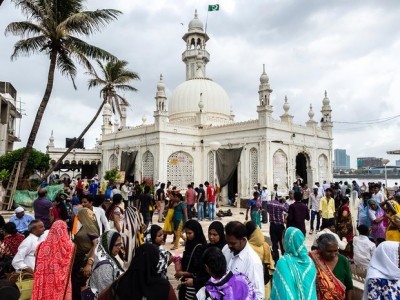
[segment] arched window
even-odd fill
[[[207,180],[212,183],[214,182],[215,166],[215,159],[214,161],[215,156],[213,152],[211,150],[208,154],[208,176]]]
[[[255,148],[251,148],[250,151],[250,181],[251,187],[252,187],[258,183],[258,175],[259,171],[258,166],[259,165],[258,160],[258,150]]]
[[[182,151],[178,151],[170,155],[168,159],[167,166],[167,180],[170,181],[173,186],[177,186],[178,189],[186,189],[187,185],[193,181],[193,159],[191,155],[187,153]]]
[[[273,182],[274,184],[278,184],[278,191],[284,193],[288,192],[287,191],[288,185],[287,179],[288,181],[287,175],[288,177],[287,164],[287,157],[285,153],[281,150],[278,150],[274,153],[273,158]]]
[[[147,151],[143,154],[142,161],[142,180],[146,182],[146,184],[150,185],[151,186],[153,184],[154,180],[154,158],[153,154],[149,151]]]
[[[321,183],[325,180],[328,181],[328,161],[327,157],[323,154],[321,154],[318,159],[318,170],[319,180]]]
[[[109,159],[109,170],[113,169],[118,168],[118,157],[114,154],[112,154]]]

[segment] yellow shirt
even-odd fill
[[[326,197],[322,197],[320,201],[320,205],[319,210],[322,211],[322,215],[321,217],[325,219],[329,219],[334,218],[335,208],[335,202],[333,198],[329,198],[329,203]]]

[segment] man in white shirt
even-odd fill
[[[324,191],[327,191],[325,190],[331,187],[331,185],[329,182],[328,184],[326,180],[323,181],[323,186],[322,186]]]
[[[261,260],[254,250],[251,247],[247,241],[246,234],[246,229],[245,225],[237,221],[231,221],[225,226],[227,246],[226,244],[222,251],[226,260],[228,268],[233,274],[242,273],[248,277],[250,282],[254,285],[257,299],[262,300],[265,296],[264,278],[263,273],[263,268]]]
[[[315,184],[313,187],[313,191],[310,195],[309,202],[309,206],[311,213],[310,230],[309,234],[313,234],[314,230],[314,221],[317,217],[316,232],[319,232],[320,226],[320,222],[321,216],[319,212],[320,202],[321,197],[322,199],[322,195],[318,193],[318,188]]]
[[[377,184],[375,184],[374,187],[374,194],[372,196],[373,200],[374,199],[380,204],[384,201],[384,197],[381,191],[380,190],[380,186]]]
[[[263,185],[262,190],[260,197],[260,198],[262,202],[262,218],[261,222],[265,224],[268,222],[267,204],[270,199],[269,191],[268,190],[266,185]]]
[[[25,270],[29,272],[33,272],[35,265],[35,258],[34,253],[35,255],[36,248],[40,243],[46,239],[48,232],[49,231],[45,231],[44,223],[40,220],[37,219],[32,221],[29,225],[29,229],[30,235],[26,238],[23,241],[18,248],[18,252],[14,257],[12,261],[12,265],[15,270]]]
[[[360,266],[367,270],[373,253],[375,251],[376,247],[375,243],[371,242],[368,237],[369,233],[369,228],[365,225],[359,225],[357,228],[359,234],[358,236],[354,236],[353,241],[354,262],[356,266]]]
[[[128,202],[129,186],[129,181],[127,180],[126,179],[124,183],[121,187],[121,194],[123,198],[123,201],[126,209],[128,206]]]
[[[295,191],[291,190],[289,192],[289,197],[286,201],[286,204],[289,206],[295,202],[294,193],[294,192]]]

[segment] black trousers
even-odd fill
[[[262,218],[261,222],[263,223],[267,223],[268,221],[267,205],[268,201],[262,201],[262,209],[261,214]]]
[[[279,253],[278,249],[280,248],[282,256],[284,253],[283,243],[282,241],[283,233],[286,227],[282,224],[278,224],[270,222],[270,234],[272,245],[272,255],[275,262],[276,263],[279,259]]]

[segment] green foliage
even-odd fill
[[[114,169],[106,171],[104,178],[104,179],[109,181],[112,182],[117,182],[115,181],[119,180],[119,172],[118,168],[114,168]]]
[[[33,174],[34,170],[41,171],[46,171],[49,167],[49,163],[50,159],[49,155],[33,149],[29,157],[27,165],[25,174]],[[13,167],[15,162],[22,160],[25,148],[21,148],[10,152],[4,155],[0,156],[0,168],[12,172]]]
[[[8,180],[11,174],[10,171],[9,171],[6,169],[2,169],[0,172],[0,181]]]

